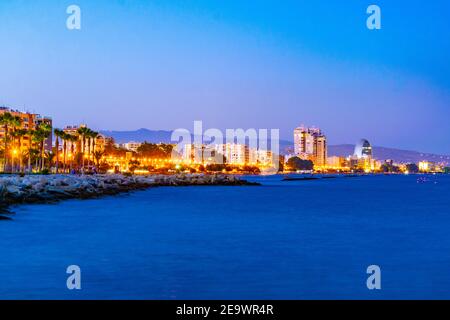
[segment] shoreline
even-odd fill
[[[136,175],[130,176],[118,174],[76,175],[63,174],[41,175],[35,174],[22,176],[10,174],[0,176],[0,220],[11,220],[8,216],[15,213],[10,210],[10,206],[25,204],[41,204],[56,203],[64,200],[77,199],[92,199],[120,194],[156,187],[175,186],[179,187],[198,186],[253,186],[260,185],[260,183],[247,181],[241,175],[229,174],[212,174],[194,173],[196,174],[154,175]],[[332,174],[316,173],[312,174],[292,173],[279,173],[285,182],[293,181],[317,180],[342,177],[346,178],[368,176],[390,176],[405,175],[401,173],[382,173]],[[411,175],[437,175],[428,173],[412,173]]]
[[[156,187],[175,186],[256,186],[261,184],[252,182],[230,175],[221,174],[215,175],[193,174],[165,175],[134,176],[116,175],[106,174],[104,175],[32,175],[20,177],[21,176],[0,176],[0,220],[10,220],[7,216],[14,213],[9,210],[9,206],[24,204],[39,204],[56,203],[60,201],[72,199],[92,199],[104,196],[109,196]]]

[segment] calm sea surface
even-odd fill
[[[450,176],[430,176],[425,183],[417,183],[417,176],[381,176],[329,179],[310,181],[282,182],[280,176],[249,178],[263,183],[261,187],[210,187],[156,188],[130,194],[93,200],[63,202],[55,205],[35,205],[16,207],[13,221],[0,221],[0,299],[296,299],[350,299],[450,298]],[[82,291],[69,291],[66,287],[66,267],[79,264],[82,272]],[[367,266],[380,265],[382,273],[382,290],[374,292],[366,288]]]

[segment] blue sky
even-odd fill
[[[282,138],[292,140],[292,129],[301,124],[321,126],[332,143],[353,143],[363,137],[378,145],[450,154],[450,35],[449,2],[444,0],[424,1],[333,0],[297,1],[172,0],[168,1],[82,0],[61,1],[53,0],[1,0],[0,5],[0,103],[52,116],[57,127],[83,122],[97,129],[131,130],[143,127],[153,129],[192,128],[194,120],[203,120],[205,128],[280,128]],[[379,5],[382,11],[382,30],[372,32],[366,28],[366,8],[373,3]],[[66,8],[72,4],[80,5],[82,12],[82,30],[70,32],[66,27]]]

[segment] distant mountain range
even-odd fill
[[[384,159],[382,160],[391,159],[396,162],[407,163],[416,163],[425,160],[439,163],[442,162],[450,164],[450,155],[440,155],[427,153],[423,153],[415,151],[404,150],[384,147],[373,146],[373,154],[376,159]],[[347,156],[353,153],[355,145],[349,144],[344,144],[340,145],[332,145],[328,147],[328,156]]]
[[[125,143],[132,141],[137,142],[142,142],[146,141],[152,143],[168,143],[171,141],[171,137],[172,131],[157,130],[151,130],[142,128],[138,130],[132,131],[100,131],[101,134],[114,138],[115,142],[120,144]]]
[[[108,131],[104,130],[100,131],[100,133],[110,137],[114,138],[115,142],[120,144],[130,142],[132,141],[137,142],[142,142],[146,141],[152,143],[172,143],[171,138],[172,131],[164,130],[151,130],[143,128],[133,131]],[[284,152],[288,153],[290,148],[292,148],[293,144],[292,142],[284,140],[280,140],[280,149]],[[269,145],[270,147],[270,140]]]
[[[374,146],[373,151],[374,157],[378,159],[391,159],[397,162],[401,162],[405,163],[410,162],[416,163],[425,160],[436,162],[443,162],[450,164],[450,155],[441,155],[417,152],[417,151],[402,150],[398,149]],[[142,142],[146,141],[152,143],[171,143],[171,137],[172,131],[160,130],[151,130],[142,128],[134,131],[99,131],[103,134],[107,136],[113,137],[116,143],[124,143],[132,141],[138,142]],[[347,156],[353,154],[355,145],[349,144],[343,144],[339,145],[332,145],[328,146],[328,156]],[[280,140],[280,147],[281,153],[293,153],[293,142],[285,140]]]

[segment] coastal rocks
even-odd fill
[[[223,175],[183,174],[177,175],[128,176],[118,175],[103,175],[87,176],[69,175],[31,176],[20,177],[14,176],[8,176],[0,177],[0,215],[7,213],[7,205],[26,203],[49,203],[67,199],[85,199],[98,197],[104,195],[114,195],[120,193],[152,187],[167,186],[196,186],[217,185],[228,186],[259,185],[256,183],[251,183],[233,176]]]
[[[155,185],[164,186],[188,186],[195,185],[199,186],[208,185],[219,185],[224,186],[228,185],[232,186],[241,185],[259,185],[259,184],[246,181],[235,177],[236,176],[222,175],[210,175],[188,174],[183,175],[165,176],[154,176],[155,181]]]

